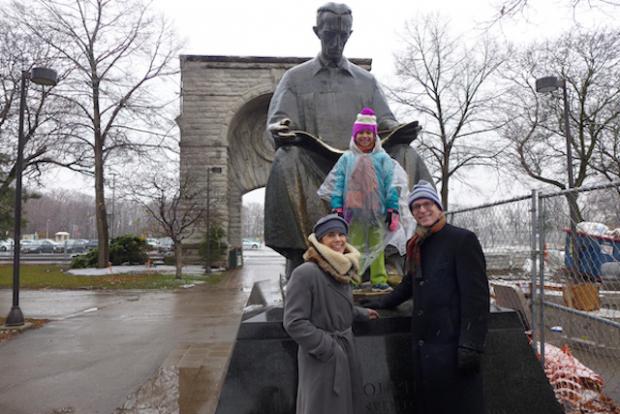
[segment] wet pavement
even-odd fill
[[[273,292],[277,292],[278,277],[284,270],[284,261],[269,249],[245,251],[245,264],[242,269],[231,271],[217,287],[202,285],[176,291],[126,291],[106,292],[84,291],[21,291],[20,306],[26,317],[52,319],[43,328],[26,332],[0,346],[0,413],[7,414],[127,414],[131,413],[152,414],[209,414],[215,411],[218,396],[243,310],[254,282],[268,280]],[[8,313],[11,303],[11,290],[1,290],[0,295],[0,311]]]

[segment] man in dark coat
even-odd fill
[[[480,243],[473,232],[447,224],[440,199],[431,184],[422,180],[413,189],[408,198],[408,205],[418,225],[415,234],[407,244],[406,274],[401,284],[393,292],[381,298],[368,300],[362,305],[372,308],[393,308],[413,296],[412,341],[414,368],[414,395],[417,414],[485,414],[482,377],[480,365],[486,337],[489,308],[489,292],[485,260]]]

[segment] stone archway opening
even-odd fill
[[[227,139],[228,143],[229,199],[228,210],[229,214],[228,239],[232,248],[241,247],[245,231],[243,224],[242,196],[258,188],[264,188],[267,182],[273,158],[274,150],[265,131],[267,111],[271,97],[271,93],[261,95],[245,103],[237,112],[231,121]],[[262,241],[262,222],[260,226],[261,230],[260,238]],[[260,204],[264,204],[264,196]]]
[[[265,187],[260,187],[244,194],[242,197],[242,240],[252,240],[258,242],[260,245],[264,245],[264,201]]]

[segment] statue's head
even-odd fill
[[[313,29],[318,38],[321,40],[321,54],[328,62],[335,63],[339,62],[342,57],[345,45],[352,31],[352,13],[350,8],[344,4],[330,2],[320,7],[317,11],[317,24]]]

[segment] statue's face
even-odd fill
[[[320,27],[315,27],[315,32],[321,41],[321,53],[324,58],[329,61],[335,63],[339,62],[343,55],[343,51],[347,41],[351,33],[352,23],[352,18],[350,15],[344,16],[340,16],[330,13],[325,13],[322,17]]]

